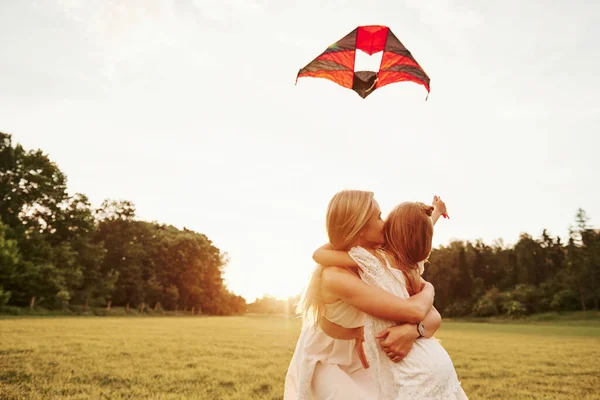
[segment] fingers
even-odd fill
[[[386,338],[388,336],[389,332],[389,328],[386,328],[385,330],[381,332],[377,335],[375,337],[380,339],[382,338]]]
[[[384,342],[386,341],[381,341],[380,344],[382,351],[387,353],[388,352],[392,352],[392,344],[390,343]]]
[[[404,359],[406,355],[405,353],[401,352],[397,353],[391,350],[386,352],[386,356],[391,360],[396,363]]]

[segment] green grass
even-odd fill
[[[299,332],[299,322],[282,317],[245,316],[241,317],[108,317],[104,318],[88,317],[11,318],[0,320],[0,399],[281,399],[284,378]],[[600,399],[600,326],[579,325],[575,320],[570,325],[532,324],[503,324],[448,322],[436,335],[451,355],[462,383],[470,399]]]
[[[461,322],[486,322],[498,324],[544,324],[563,325],[594,326],[600,327],[600,311],[584,311],[554,312],[540,313],[518,318],[506,316],[487,317],[483,318],[479,317],[467,317],[454,319],[454,321]],[[444,321],[452,321],[449,318],[445,318]]]

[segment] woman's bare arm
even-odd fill
[[[425,333],[426,331],[425,337],[430,339],[434,335],[441,326],[442,319],[440,314],[435,307],[432,307],[425,318],[421,322],[425,328]]]
[[[322,289],[334,295],[343,301],[368,314],[373,316],[390,320],[412,323],[417,323],[423,321],[433,306],[434,291],[433,285],[427,283],[419,293],[408,299],[404,299],[394,295],[382,289],[367,285],[356,275],[344,269],[335,267],[324,268],[322,279]]]
[[[413,323],[405,323],[405,324],[394,326],[390,326],[383,331],[376,335],[382,349],[393,362],[399,362],[409,353],[414,343],[419,336],[417,325]],[[430,338],[434,335],[441,325],[441,316],[433,306],[430,311],[422,322],[425,327],[426,333],[423,337]]]

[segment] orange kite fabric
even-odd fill
[[[346,88],[354,90],[364,99],[376,89],[392,83],[410,81],[423,85],[430,92],[430,79],[411,54],[387,26],[373,25],[371,26],[360,26],[331,46],[314,60],[299,71],[297,78],[302,77],[311,77],[328,79]],[[354,71],[356,50],[360,50],[370,55],[384,51],[383,52],[379,71]]]

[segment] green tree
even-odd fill
[[[66,185],[66,178],[55,163],[50,160],[47,155],[40,150],[25,151],[21,145],[12,146],[12,140],[10,135],[0,132],[0,218],[18,234],[22,234],[34,230],[42,232],[51,232],[55,229],[54,224],[59,208],[67,198]]]
[[[12,301],[20,305],[26,305],[28,297],[39,302],[44,301],[49,305],[55,303],[57,294],[64,290],[70,291],[81,276],[75,261],[75,254],[69,244],[52,238],[57,232],[57,222],[60,218],[67,199],[66,178],[55,163],[50,160],[41,150],[25,151],[20,144],[13,147],[11,136],[0,132],[0,218],[9,228],[10,237],[17,242],[21,256],[17,275],[13,281],[16,287],[12,292]]]
[[[575,227],[570,229],[570,235],[567,250],[566,262],[568,272],[567,279],[572,290],[579,294],[580,308],[585,311],[587,308],[587,298],[590,293],[590,279],[592,275],[591,260],[593,256],[590,246],[589,235],[588,217],[583,209],[579,209],[576,216]]]
[[[0,221],[0,307],[7,304],[12,294],[9,290],[18,290],[19,288],[18,270],[21,260],[19,249],[16,241],[8,238],[7,233],[8,227]]]

